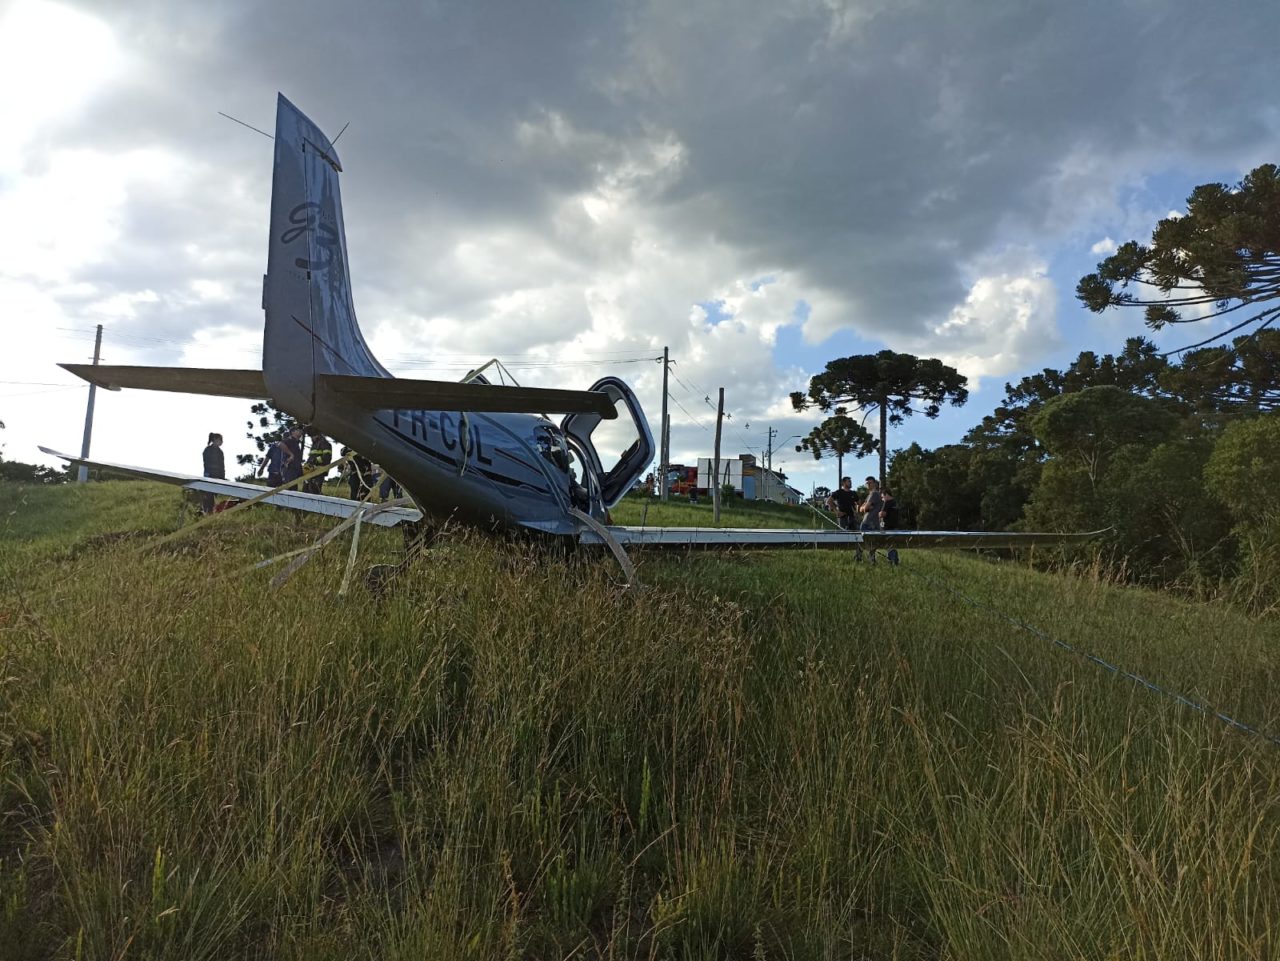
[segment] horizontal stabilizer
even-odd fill
[[[242,500],[248,500],[263,494],[267,489],[258,484],[224,479],[199,477],[154,469],[90,460],[59,452],[43,446],[39,449],[45,453],[71,462],[143,479],[181,486],[189,490]],[[269,495],[260,502],[292,510],[347,519],[367,504],[346,498],[285,489]],[[369,517],[368,522],[379,526],[392,527],[402,523],[415,523],[423,516],[417,509],[405,506],[389,508]]]
[[[270,397],[261,371],[189,368],[71,364],[59,365],[90,383],[109,390],[132,388],[253,399],[266,399]]]
[[[396,409],[423,409],[447,411],[492,412],[542,414],[559,413],[594,413],[605,419],[617,418],[615,401],[605,392],[546,388],[531,388],[473,383],[323,374],[316,377],[320,385],[353,404],[369,410]]]

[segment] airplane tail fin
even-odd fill
[[[272,190],[268,271],[264,280],[263,307],[266,315],[262,366],[266,384],[275,404],[306,423],[314,420],[318,377],[330,374],[369,377],[391,377],[373,355],[358,328],[352,297],[339,185],[340,163],[331,141],[282,94],[278,99]]]

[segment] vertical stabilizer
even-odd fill
[[[275,404],[306,423],[315,419],[316,375],[329,373],[368,376],[390,376],[372,355],[358,327],[352,298],[339,186],[340,163],[331,141],[282,94],[278,99],[271,206],[268,272],[264,281],[263,306],[266,314],[262,368],[268,390]]]

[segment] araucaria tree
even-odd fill
[[[1258,331],[1273,323],[1280,314],[1280,170],[1272,163],[1255,168],[1234,189],[1217,182],[1196,187],[1188,199],[1186,215],[1164,218],[1155,226],[1149,246],[1131,240],[1097,265],[1097,271],[1080,279],[1076,295],[1089,310],[1099,312],[1114,306],[1144,307],[1146,324],[1153,329],[1231,315],[1240,320],[1192,347],[1202,346],[1255,324]]]
[[[884,350],[875,354],[857,355],[829,361],[824,372],[811,378],[808,392],[792,392],[792,405],[799,412],[814,406],[825,412],[846,415],[850,408],[879,414],[879,436],[874,448],[879,452],[879,479],[883,485],[887,471],[887,425],[899,426],[914,413],[921,413],[930,418],[937,417],[944,402],[958,407],[967,401],[967,378],[939,360]]]
[[[809,450],[816,460],[827,454],[834,454],[837,459],[837,488],[843,475],[843,459],[846,455],[865,456],[876,451],[876,442],[862,424],[845,414],[835,414],[813,429],[796,447],[797,452]]]
[[[295,418],[273,406],[270,402],[264,401],[252,404],[250,411],[254,418],[246,422],[247,429],[246,437],[254,442],[259,457],[266,452],[268,445],[284,436],[289,430],[303,426]],[[259,459],[253,455],[239,454],[236,462],[242,466],[255,464]]]

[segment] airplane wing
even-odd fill
[[[871,531],[863,534],[865,544],[870,548],[978,548],[997,549],[1020,548],[1078,543],[1098,538],[1111,528],[1105,528],[1096,531],[1063,533],[1051,532],[1000,532],[920,531]]]
[[[143,479],[178,485],[190,490],[245,500],[261,495],[267,489],[260,485],[244,482],[202,477],[79,458],[44,447],[39,447],[44,453],[78,464],[111,470]],[[341,518],[350,517],[364,505],[360,502],[340,497],[290,490],[276,492],[262,499],[263,503],[299,511]],[[422,516],[418,510],[408,507],[386,509],[368,517],[368,523],[389,527],[408,522],[417,522]]]
[[[811,530],[776,528],[763,529],[609,526],[604,528],[623,548],[670,549],[722,549],[734,547],[757,549],[806,549],[973,548],[1005,548],[1042,546],[1084,541],[1100,536],[1105,530],[1083,533],[1019,532],[891,531],[848,531],[832,529]],[[581,529],[578,543],[589,546],[607,546],[605,538],[592,529]]]

